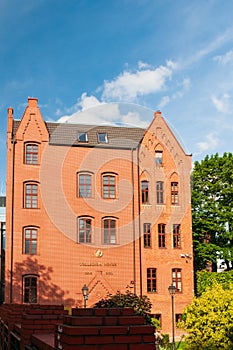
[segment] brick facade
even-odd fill
[[[89,290],[88,308],[105,295],[128,289],[138,294],[148,295],[153,304],[152,313],[161,317],[162,331],[169,334],[171,328],[171,299],[167,289],[171,283],[176,284],[177,290],[175,297],[175,314],[181,314],[184,307],[191,302],[193,295],[193,269],[192,246],[190,190],[191,157],[185,153],[165,121],[160,112],[156,112],[148,129],[90,126],[52,123],[43,121],[36,98],[30,98],[21,121],[14,120],[12,107],[8,109],[7,165],[6,252],[6,266],[5,297],[7,303],[18,303],[61,304],[73,307],[83,305],[82,286],[86,284]],[[99,135],[106,136],[106,142],[98,142]]]

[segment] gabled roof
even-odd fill
[[[85,147],[95,147],[114,148],[129,149],[136,148],[141,141],[145,133],[145,129],[134,127],[103,126],[76,124],[64,123],[46,122],[45,124],[48,130],[50,136],[49,140],[49,144],[54,145],[80,146]],[[98,133],[106,133],[108,142],[104,143],[98,143]],[[78,133],[82,132],[80,133],[87,132],[87,142],[82,142],[78,141]],[[20,122],[20,121],[14,119],[13,132],[15,134]]]

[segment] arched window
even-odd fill
[[[164,204],[164,182],[162,181],[157,181],[156,184],[156,200],[157,204]]]
[[[170,179],[171,189],[171,204],[174,205],[179,205],[179,177],[177,173],[175,172],[171,175]]]
[[[157,290],[157,279],[156,268],[147,268],[147,292],[151,292],[155,293]]]
[[[176,292],[181,293],[182,291],[182,269],[178,268],[173,268],[172,271],[172,285],[176,287]]]
[[[92,218],[88,217],[81,217],[79,218],[78,219],[78,239],[79,243],[92,243]]]
[[[103,174],[102,177],[102,195],[104,199],[115,199],[116,197],[116,178],[117,178],[116,174],[110,173],[108,174]]]
[[[27,142],[29,143],[25,143],[24,154],[24,163],[27,164],[35,165],[39,163],[39,145],[36,143],[32,143]]]
[[[23,230],[23,253],[25,254],[29,254],[34,255],[32,254],[37,254],[38,238],[38,228],[36,227],[25,227]]]
[[[178,187],[178,183],[177,181],[173,181],[172,183],[171,181],[171,204],[174,205],[178,205],[179,203]]]
[[[165,229],[166,225],[162,223],[159,223],[158,226],[158,247],[161,248],[166,248],[166,236]]]
[[[24,183],[24,208],[29,208],[33,209],[38,208],[38,183],[32,182],[28,182]]]
[[[173,224],[173,248],[181,248],[181,231],[180,224]]]
[[[144,241],[144,245],[145,249],[147,247],[151,247],[151,223],[144,223],[143,225]]]
[[[115,218],[107,218],[103,219],[103,238],[104,244],[116,244],[116,239],[117,221]]]
[[[155,153],[155,163],[157,166],[161,166],[163,163],[163,151],[160,150],[156,150]]]
[[[92,196],[92,173],[81,172],[77,174],[78,176],[78,189],[77,194],[78,192],[78,197],[83,198],[91,198]]]
[[[26,303],[37,303],[37,284],[38,276],[34,275],[25,275],[23,278],[23,302]]]
[[[149,202],[149,182],[147,180],[143,180],[142,182],[141,180],[141,196],[142,204],[148,204]]]

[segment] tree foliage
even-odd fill
[[[193,233],[195,260],[195,266],[198,271],[205,268],[207,263],[210,262],[215,265],[218,257],[225,260],[228,270],[232,268],[233,254],[233,155],[230,153],[225,153],[221,158],[218,154],[207,156],[201,162],[195,161],[194,168],[192,174],[192,201]]]
[[[211,287],[216,283],[220,284],[224,290],[230,289],[233,284],[233,270],[229,270],[231,271],[225,271],[220,273],[212,272],[212,273],[205,271],[198,271],[197,274],[197,296],[199,296],[209,288],[213,288]]]
[[[109,308],[124,307],[128,307],[133,308],[136,315],[140,315],[145,317],[146,324],[151,323],[151,317],[150,315],[152,304],[147,296],[138,296],[135,294],[127,290],[124,294],[119,292],[119,291],[114,295],[108,295],[107,297],[100,300],[94,305],[94,308]]]
[[[224,290],[221,285],[215,283],[211,290],[210,288],[199,297],[195,297],[192,303],[184,310],[183,317],[183,321],[181,326],[185,328],[189,334],[187,338],[186,337],[187,343],[186,349],[193,350],[216,350],[218,349],[233,350],[233,289]]]

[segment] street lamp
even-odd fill
[[[84,300],[84,308],[86,308],[86,302],[88,299],[88,288],[85,283],[84,286],[82,288],[82,292]]]
[[[174,285],[170,285],[168,288],[168,290],[171,296],[172,304],[172,350],[175,350],[175,334],[174,317],[174,296],[176,292],[176,287]]]

